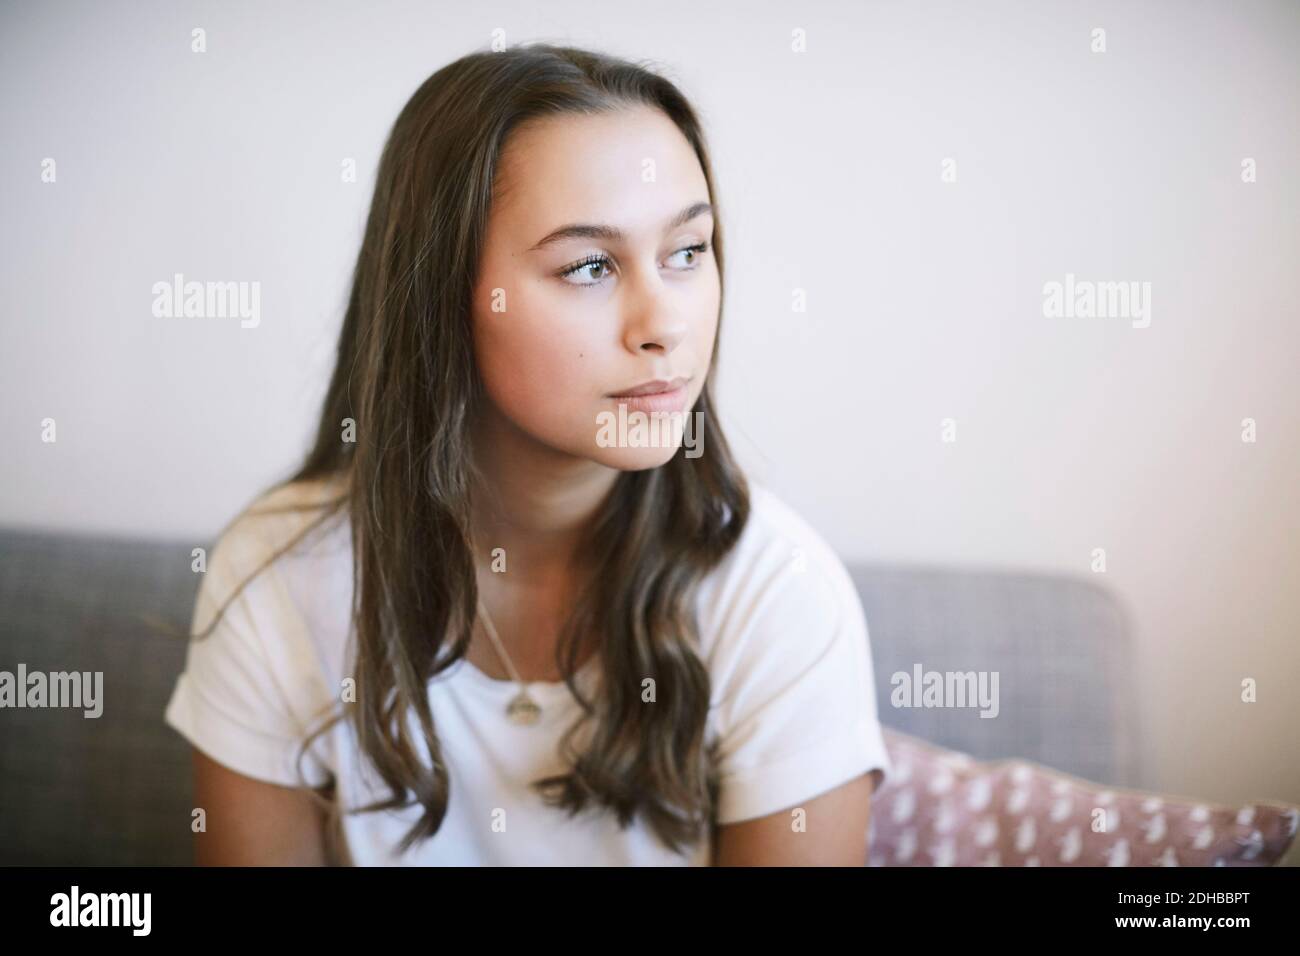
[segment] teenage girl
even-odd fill
[[[194,745],[195,803],[207,816],[195,848],[200,864],[864,865],[872,792],[891,770],[877,714],[866,619],[850,577],[823,539],[768,489],[744,477],[725,441],[712,387],[724,285],[720,219],[706,143],[695,111],[673,83],[639,64],[571,48],[540,44],[464,57],[429,76],[399,114],[383,153],[328,391],[312,449],[293,476],[260,495],[219,534],[199,590],[187,660],[165,716]],[[647,432],[608,425],[636,415],[677,421],[676,441],[645,441]]]

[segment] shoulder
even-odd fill
[[[735,547],[701,585],[700,613],[701,651],[715,679],[720,685],[756,668],[786,669],[815,659],[839,635],[866,641],[866,626],[858,593],[844,564],[820,532],[766,485],[750,481],[750,517]]]
[[[703,583],[703,615],[713,617],[716,626],[720,614],[734,614],[739,606],[753,608],[780,598],[781,603],[797,605],[815,618],[838,613],[857,601],[857,591],[842,560],[818,530],[766,485],[750,480],[750,517],[734,548]]]
[[[352,587],[351,529],[347,507],[329,513],[322,507],[342,490],[337,483],[320,480],[283,484],[260,494],[215,537],[196,600],[193,629],[202,630],[219,617],[257,637],[267,656],[300,665],[319,662],[341,667],[344,639],[351,609]]]
[[[839,577],[842,573],[847,580],[847,574],[842,561],[820,532],[765,484],[754,484],[751,493],[753,524],[752,529],[754,536],[751,548],[766,549],[784,554],[796,573],[811,570],[827,577]]]
[[[326,505],[340,493],[341,487],[337,482],[322,479],[284,483],[262,492],[240,511],[214,539],[208,559],[209,570],[215,586],[233,587],[269,572],[269,578],[302,572],[305,565],[339,554],[341,548],[350,546],[350,530],[345,509],[327,515]]]
[[[342,492],[343,487],[337,480],[317,479],[282,483],[260,493],[233,518],[218,537],[213,550],[223,547],[247,557],[266,556],[283,551],[288,554],[303,555],[326,543],[331,533],[340,529],[339,514],[326,521],[320,521],[330,503]]]

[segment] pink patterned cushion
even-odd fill
[[[1271,802],[1232,808],[1176,797],[1109,788],[1024,760],[1008,759],[986,763],[885,727],[885,738],[894,771],[872,798],[869,866],[1262,866],[1276,864],[1295,839],[1300,808]]]

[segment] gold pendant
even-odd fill
[[[541,714],[541,709],[528,695],[526,690],[521,690],[518,695],[513,698],[507,708],[507,715],[514,723],[522,725],[533,725],[539,721]]]

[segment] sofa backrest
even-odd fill
[[[849,565],[863,603],[872,644],[880,719],[887,726],[981,759],[1020,757],[1093,781],[1124,787],[1137,786],[1143,749],[1133,664],[1132,632],[1127,611],[1112,593],[1088,578],[1018,572],[926,567]],[[917,671],[987,676],[997,673],[997,716],[982,717],[980,707],[916,707],[912,689]]]

